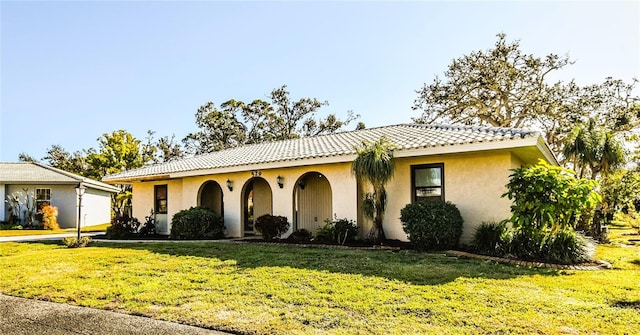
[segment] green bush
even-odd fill
[[[107,228],[106,233],[107,238],[112,239],[127,239],[133,237],[137,232],[140,226],[140,221],[136,218],[130,217],[127,215],[126,215],[113,218],[111,222],[111,226]]]
[[[353,220],[343,218],[331,221],[330,219],[325,220],[325,225],[317,230],[315,237],[315,240],[319,242],[327,243],[344,245],[345,243],[354,241],[357,236],[359,228]]]
[[[514,228],[512,240],[510,244],[510,252],[520,259],[546,261],[569,264],[583,262],[591,259],[590,252],[592,243],[581,235],[577,234],[574,230],[581,221],[581,216],[589,215],[601,198],[595,191],[597,184],[596,180],[578,179],[574,171],[542,162],[538,164],[514,170],[507,185],[507,192],[502,196],[514,201],[511,207],[512,216],[509,220]]]
[[[578,179],[574,171],[540,161],[537,165],[524,167],[514,170],[507,185],[507,191],[503,196],[514,202],[511,207],[512,217],[508,220],[512,222],[514,228],[520,228],[528,230],[537,230],[548,229],[553,231],[569,228],[575,228],[580,216],[596,205],[602,199],[595,191],[597,184],[596,180]]]
[[[79,241],[76,237],[66,237],[63,239],[63,243],[69,248],[79,248],[88,246],[92,241],[91,237],[86,236],[82,236]]]
[[[300,229],[291,233],[287,239],[287,240],[299,243],[310,242],[313,237],[313,235],[309,230],[305,229]]]
[[[192,207],[181,211],[175,214],[172,219],[170,237],[173,239],[194,239],[217,238],[224,238],[224,225],[221,218],[216,213],[209,209],[204,207]]]
[[[325,243],[333,243],[333,239],[335,235],[334,228],[333,224],[329,221],[327,220],[324,226],[321,227],[316,231],[314,239],[315,241]]]
[[[257,218],[255,222],[255,229],[262,235],[263,239],[267,241],[271,240],[275,237],[278,237],[289,230],[290,225],[286,217],[282,216],[277,216],[266,214]]]
[[[471,244],[473,245],[475,252],[482,254],[494,256],[503,256],[508,250],[508,245],[511,239],[508,237],[506,224],[503,222],[499,223],[493,222],[483,222],[476,230]]]
[[[456,246],[462,233],[463,219],[459,211],[455,205],[450,202],[434,201],[410,203],[401,210],[401,220],[403,223],[403,229],[407,234],[410,241],[416,249],[423,250],[449,249]]]
[[[358,226],[354,221],[345,218],[341,219],[333,220],[332,224],[334,228],[333,230],[334,236],[334,241],[343,246],[346,242],[350,242],[354,241],[358,233]]]
[[[138,235],[141,236],[145,236],[152,235],[156,234],[156,222],[154,213],[153,208],[150,213],[150,215],[145,217],[145,222],[141,224],[141,225],[138,231]]]

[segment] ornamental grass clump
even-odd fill
[[[471,244],[476,253],[493,256],[504,256],[508,251],[510,239],[509,233],[505,222],[483,222],[476,230]]]

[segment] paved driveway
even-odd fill
[[[55,303],[13,297],[0,294],[0,334],[25,335],[71,335],[122,334],[159,335],[164,334],[199,335],[225,335],[226,333],[190,326],[147,318],[88,308]]]

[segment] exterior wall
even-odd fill
[[[183,206],[183,189],[182,180],[168,180],[148,182],[137,182],[132,184],[132,198],[133,208],[132,213],[133,217],[137,218],[144,223],[144,218],[150,214],[151,210],[155,210],[154,185],[167,185],[167,202],[168,206],[166,215],[160,214],[156,214],[156,220],[161,221],[166,220],[168,232],[170,228],[171,217],[176,213],[181,210],[197,206],[196,198],[194,202]],[[197,196],[199,188],[193,190]],[[158,225],[161,226],[160,221]]]
[[[504,192],[513,163],[512,156],[509,152],[484,152],[484,153],[430,156],[417,158],[397,158],[394,178],[387,185],[388,201],[383,224],[387,238],[392,239],[407,240],[406,235],[402,229],[402,224],[399,218],[401,209],[412,201],[411,166],[424,164],[443,163],[444,167],[445,200],[454,203],[460,211],[465,221],[461,243],[469,242],[476,228],[484,221],[499,221],[509,217],[510,213],[510,200],[500,197]]]
[[[8,216],[6,212],[5,202],[6,198],[5,189],[5,185],[0,183],[0,222],[5,221]]]
[[[266,181],[271,188],[273,201],[272,214],[285,216],[293,225],[288,233],[293,232],[295,188],[299,179],[308,172],[317,172],[326,177],[331,189],[331,205],[332,217],[354,219],[363,227],[361,233],[366,236],[371,226],[370,220],[365,220],[359,212],[359,196],[364,191],[359,191],[355,178],[350,172],[351,162],[253,171],[246,171],[159,181],[133,183],[133,215],[142,220],[154,206],[154,185],[168,184],[168,221],[177,211],[198,205],[199,191],[204,183],[211,180],[216,181],[222,188],[224,207],[224,219],[227,237],[243,237],[242,206],[243,185],[257,174]],[[512,168],[519,168],[523,163],[518,157],[507,151],[487,151],[478,153],[440,155],[406,158],[396,158],[396,168],[394,177],[387,185],[388,201],[383,224],[387,238],[392,239],[407,240],[400,221],[400,210],[412,201],[411,166],[438,163],[444,163],[445,200],[454,203],[459,209],[465,221],[462,239],[463,243],[469,242],[476,227],[484,221],[500,221],[510,216],[510,201],[502,197]],[[279,187],[276,180],[279,175],[283,178],[283,188]],[[231,180],[233,189],[229,190],[226,186],[226,180]],[[368,186],[362,185],[363,190],[368,192]]]
[[[139,182],[133,182],[133,215],[140,219],[149,214],[149,210],[154,206],[153,185],[168,184],[168,217],[169,221],[176,212],[197,205],[200,187],[206,182],[212,180],[221,185],[223,193],[224,211],[224,220],[226,228],[226,235],[230,237],[239,237],[243,235],[242,211],[242,189],[247,181],[259,174],[271,186],[273,205],[272,211],[273,215],[283,215],[293,224],[294,212],[293,198],[296,181],[307,172],[318,172],[327,178],[332,190],[332,216],[357,220],[357,194],[356,181],[350,171],[350,163],[337,163],[320,165],[253,171],[248,171],[191,177],[170,180]],[[283,188],[279,187],[276,180],[279,175],[283,178]],[[232,182],[232,192],[225,186],[228,179]],[[293,231],[292,226],[287,234]]]
[[[58,222],[61,228],[70,228],[77,227],[77,215],[78,197],[75,190],[75,185],[6,185],[6,195],[18,191],[23,192],[23,189],[28,189],[29,192],[35,192],[35,188],[51,189],[51,205],[58,207]],[[88,188],[83,196],[82,211],[82,226],[88,226],[106,223],[110,222],[110,193],[108,192]],[[0,187],[3,191],[5,187]]]
[[[111,195],[109,192],[87,188],[82,198],[82,211],[81,213],[82,217],[81,226],[89,226],[98,225],[110,222],[111,216]],[[72,186],[73,196],[77,197],[75,190]]]

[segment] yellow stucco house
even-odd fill
[[[141,218],[154,209],[161,233],[169,234],[171,217],[179,211],[194,206],[204,206],[212,209],[224,218],[227,237],[239,237],[254,234],[253,219],[265,214],[286,216],[292,224],[289,232],[303,227],[313,232],[323,225],[325,219],[346,218],[354,220],[367,232],[371,224],[364,219],[360,209],[363,193],[350,169],[356,154],[355,146],[364,140],[375,141],[384,136],[394,143],[395,176],[387,185],[388,199],[384,222],[385,235],[390,239],[408,240],[400,222],[400,210],[409,203],[429,198],[439,198],[457,205],[465,221],[462,240],[468,240],[482,221],[501,220],[510,216],[510,201],[502,197],[511,169],[535,163],[540,159],[557,164],[548,146],[538,132],[517,129],[435,125],[401,124],[333,134],[250,145],[150,166],[107,176],[102,181],[113,184],[131,183],[133,188],[133,216]]]

